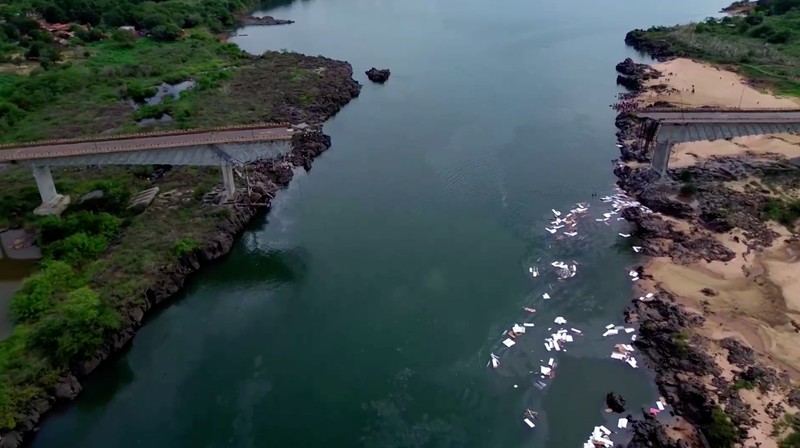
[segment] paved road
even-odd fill
[[[49,158],[69,157],[79,155],[113,153],[203,145],[208,144],[238,143],[266,141],[281,141],[290,140],[292,136],[292,131],[287,125],[265,125],[261,127],[246,129],[224,129],[212,131],[200,131],[194,132],[153,134],[127,137],[123,136],[113,136],[103,140],[72,141],[63,143],[51,142],[34,143],[0,149],[0,161],[14,161]]]
[[[638,117],[658,120],[665,124],[700,123],[793,123],[800,122],[800,110],[701,110],[660,109],[639,111],[635,113]]]

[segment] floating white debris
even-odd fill
[[[546,230],[550,233],[553,234],[557,232],[557,229],[553,229],[546,227],[545,230]]]
[[[631,235],[630,234],[618,233],[618,235],[624,238],[629,238]]]
[[[557,217],[561,216],[561,212],[554,209],[551,209],[552,213]]]
[[[524,326],[521,326],[517,324],[514,324],[512,327],[512,332],[517,333],[525,333],[526,329]]]
[[[531,428],[534,428],[535,426],[535,424],[527,418],[526,417],[523,421]]]
[[[623,330],[627,333],[631,333],[635,331],[635,329],[633,328],[626,328]]]
[[[635,358],[631,357],[626,360],[626,362],[634,368],[638,368],[637,363]]]
[[[567,323],[566,319],[560,316],[559,316],[555,318],[554,323],[558,324],[562,324],[562,325]]]
[[[605,327],[607,329],[613,329],[615,326],[615,324],[610,324]]]
[[[503,344],[507,347],[511,347],[516,344],[515,343],[512,339],[505,339],[503,342]]]
[[[573,237],[577,235],[579,233],[575,232],[564,232],[564,235],[566,235],[570,237]]]
[[[582,334],[583,333],[579,330],[574,328],[571,328],[570,330],[578,334]]]
[[[615,335],[618,334],[618,330],[614,329],[610,329],[603,333],[604,338],[611,335]]]
[[[631,337],[631,341],[633,342],[636,341],[637,337],[636,333],[635,335],[634,333]]]
[[[646,296],[644,297],[651,298],[654,296],[654,295],[655,294],[651,292],[651,293],[646,294]]]
[[[534,327],[534,323],[523,323],[523,326],[526,327]]]
[[[640,246],[632,246],[632,250],[633,249],[635,253],[639,253],[642,249],[642,247]]]
[[[618,420],[618,424],[617,427],[621,429],[623,429],[627,427],[628,422],[627,418],[621,418]]]
[[[550,299],[550,295],[548,293],[544,293],[542,297],[544,298],[542,299],[548,300],[546,299]]]
[[[603,432],[606,435],[610,435],[611,433],[611,431],[607,428],[606,427],[601,425],[601,426],[598,427],[602,433]]]
[[[523,309],[527,312],[531,313],[535,313],[537,311],[533,308],[527,307],[523,307]]]
[[[660,400],[656,402],[656,404],[657,408],[661,411],[663,411],[665,410],[665,406]]]
[[[513,386],[515,389],[519,387],[517,386],[519,385],[515,384]]]
[[[629,271],[629,276],[634,277],[638,277],[638,272],[634,270],[630,270],[632,271]]]
[[[621,353],[614,352],[609,356],[614,359],[622,360],[626,359],[626,355]]]
[[[540,371],[542,375],[550,375],[550,374],[552,370],[550,367],[542,366],[540,366]]]
[[[574,340],[572,335],[565,335],[564,338],[565,341],[568,342],[573,342],[573,340]]]
[[[491,361],[492,367],[496,369],[497,368],[499,367],[499,360],[494,358]]]
[[[546,349],[548,352],[552,350],[553,349],[552,342],[546,341],[544,344]]]
[[[554,358],[549,358],[548,363],[548,364],[551,368],[553,366],[555,361],[554,362]]]

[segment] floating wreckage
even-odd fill
[[[594,427],[594,428],[590,437],[583,445],[583,448],[587,448],[610,447],[614,446],[614,442],[609,438],[612,432],[603,425]]]
[[[523,422],[527,424],[530,428],[534,428],[535,427],[535,423],[534,423],[538,418],[538,413],[533,411],[527,408],[523,414]]]

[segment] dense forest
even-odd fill
[[[158,40],[171,41],[181,36],[184,29],[203,27],[214,33],[219,33],[235,24],[235,13],[247,7],[245,0],[168,0],[159,2],[134,0],[1,0],[0,5],[0,62],[5,62],[24,59],[44,61],[45,67],[60,59],[64,44],[58,45],[62,37],[74,44],[96,41],[108,36],[120,27],[134,27],[138,32]],[[42,27],[41,21],[51,24],[69,24],[68,28],[61,33],[53,33]]]

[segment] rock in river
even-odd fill
[[[622,396],[613,392],[609,392],[606,397],[606,403],[608,408],[617,413],[623,413],[625,410],[625,406],[626,402]]]
[[[379,69],[372,67],[371,69],[365,72],[369,80],[373,82],[382,84],[387,81],[390,75],[390,69]]]

